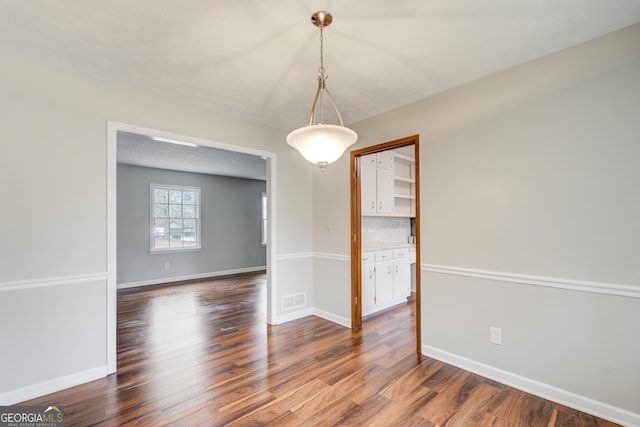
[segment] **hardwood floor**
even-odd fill
[[[120,291],[118,295],[118,373],[112,376],[23,403],[27,405],[64,405],[66,425],[143,426],[219,426],[223,425],[326,426],[332,425],[377,426],[610,426],[614,424],[522,392],[430,358],[417,359],[413,334],[414,304],[410,303],[364,321],[363,332],[354,334],[348,329],[313,316],[276,326],[266,326],[266,288],[264,274],[251,274],[206,281]]]

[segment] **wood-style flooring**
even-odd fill
[[[409,303],[365,320],[362,333],[353,333],[348,329],[313,316],[275,326],[266,325],[266,284],[264,274],[250,274],[199,282],[150,287],[121,291],[118,295],[118,374],[23,403],[27,405],[63,405],[66,426],[161,426],[165,425],[188,426],[332,426],[610,426],[614,424],[514,389],[430,358],[417,359],[414,337],[414,304]]]

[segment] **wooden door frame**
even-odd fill
[[[420,269],[420,188],[419,145],[419,135],[411,136],[352,151],[350,157],[351,241],[351,317],[352,331],[360,331],[362,327],[362,277],[361,258],[362,254],[361,235],[361,185],[360,181],[361,171],[361,156],[397,148],[413,145],[415,154],[415,190],[416,264],[415,272],[416,278],[416,325],[415,323],[417,352],[421,356],[421,314]]]

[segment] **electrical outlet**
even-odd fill
[[[170,269],[170,264],[169,262],[165,262],[164,264],[164,268],[167,270]]]
[[[503,344],[502,343],[502,333],[501,328],[490,326],[489,334],[490,342],[499,345]]]

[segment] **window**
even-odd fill
[[[194,250],[200,249],[200,188],[151,184],[150,188],[151,198],[151,252]]]
[[[267,194],[264,192],[262,192],[261,197],[261,214],[262,222],[261,245],[267,245],[267,209],[268,203]]]

